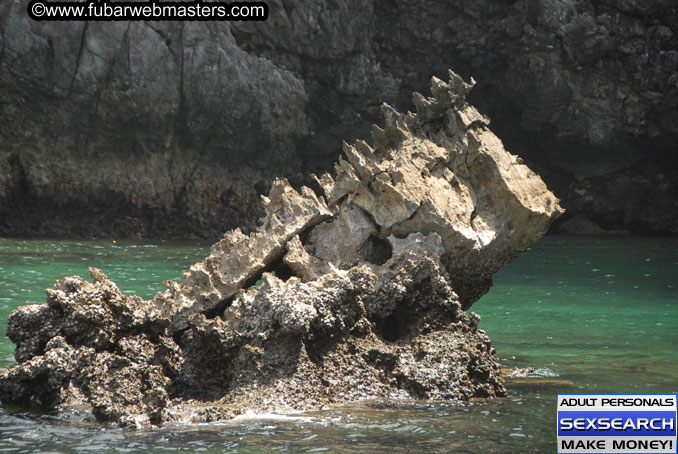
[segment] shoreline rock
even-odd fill
[[[373,127],[373,144],[362,141],[347,145],[333,172],[316,177],[323,196],[306,187],[297,192],[286,180],[276,180],[261,205],[266,216],[249,236],[235,228],[213,245],[209,256],[184,273],[180,282],[166,281],[167,290],[148,301],[125,295],[99,269],[90,269],[92,284],[76,276],[59,281],[47,293],[47,305],[18,307],[8,318],[8,336],[16,345],[17,364],[0,376],[0,399],[3,403],[60,408],[87,405],[98,420],[125,426],[157,425],[172,421],[229,419],[249,408],[264,411],[287,409],[308,410],[328,405],[373,398],[456,399],[505,396],[506,392],[496,354],[486,333],[478,328],[479,315],[464,312],[491,287],[491,276],[539,237],[562,212],[557,200],[538,176],[507,151],[488,127],[490,121],[465,101],[472,86],[450,70],[448,83],[433,77],[431,98],[414,93],[417,112],[403,114],[383,104],[384,125]]]
[[[69,238],[215,239],[234,227],[254,228],[263,213],[258,202],[276,176],[286,175],[295,187],[309,183],[308,174],[329,169],[341,150],[341,142],[369,135],[369,124],[378,120],[381,100],[388,100],[401,111],[412,110],[411,92],[425,85],[432,74],[444,78],[451,61],[459,74],[479,80],[471,95],[473,105],[493,119],[493,131],[557,192],[569,214],[584,213],[606,230],[626,230],[639,235],[678,235],[678,4],[673,0],[450,1],[442,2],[327,0],[270,1],[270,19],[263,22],[123,22],[31,21],[25,13],[29,0],[0,1],[0,185],[0,235]]]

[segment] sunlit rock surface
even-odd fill
[[[66,278],[47,291],[47,305],[20,307],[10,315],[8,335],[17,345],[16,364],[0,377],[0,400],[9,404],[89,408],[97,419],[123,425],[141,426],[172,421],[207,421],[230,418],[248,409],[266,411],[319,408],[326,405],[371,398],[460,399],[506,395],[494,348],[485,332],[478,329],[479,316],[463,312],[491,287],[491,275],[542,235],[562,210],[541,179],[511,154],[488,128],[489,120],[465,102],[472,85],[451,72],[449,82],[433,79],[430,99],[415,92],[416,113],[403,114],[384,104],[384,124],[373,128],[372,144],[362,141],[346,146],[333,174],[316,177],[322,194],[305,187],[296,192],[285,180],[276,180],[263,203],[265,214],[258,229],[247,236],[236,228],[213,246],[211,254],[150,301],[124,295],[100,270],[91,269],[93,284],[76,277]]]

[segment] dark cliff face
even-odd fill
[[[0,233],[72,236],[111,235],[136,236],[215,236],[236,225],[253,225],[260,214],[254,207],[274,176],[286,176],[294,183],[304,182],[302,175],[327,168],[340,152],[342,140],[366,137],[384,99],[404,110],[411,109],[410,92],[426,88],[432,75],[444,76],[448,67],[478,82],[470,100],[492,118],[492,126],[510,151],[523,157],[561,198],[569,216],[582,213],[605,229],[626,229],[635,232],[678,232],[678,7],[673,0],[526,0],[442,1],[270,0],[270,18],[264,23],[176,23],[32,22],[26,15],[25,2],[2,2],[0,12]]]

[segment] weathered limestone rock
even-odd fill
[[[8,335],[17,344],[16,365],[0,376],[0,400],[6,403],[66,407],[86,404],[99,420],[138,426],[173,421],[204,421],[230,418],[247,408],[263,411],[310,408],[368,398],[454,399],[501,396],[506,393],[494,349],[484,331],[478,329],[479,316],[463,312],[491,286],[491,275],[542,235],[562,210],[539,177],[503,148],[502,143],[488,128],[489,121],[465,102],[472,85],[450,71],[449,82],[433,79],[432,97],[414,96],[417,113],[402,114],[384,104],[384,126],[374,127],[373,146],[361,141],[345,146],[346,157],[336,164],[334,175],[324,174],[317,179],[325,197],[306,187],[296,192],[285,179],[275,181],[268,197],[263,197],[264,216],[258,229],[246,236],[237,228],[212,247],[211,254],[150,301],[125,296],[100,270],[91,269],[93,284],[76,277],[66,278],[47,291],[47,305],[18,307],[10,316]]]
[[[326,174],[319,179],[330,205],[360,207],[373,221],[377,238],[385,238],[391,235],[402,237],[414,232],[430,233],[435,231],[442,238],[444,249],[443,260],[454,281],[463,281],[455,289],[467,308],[490,287],[490,276],[544,232],[550,223],[561,211],[555,198],[540,179],[515,156],[506,152],[501,142],[488,128],[489,120],[464,101],[472,86],[451,72],[449,84],[434,78],[432,90],[434,97],[426,99],[416,92],[414,99],[418,114],[400,114],[388,105],[383,105],[384,129],[375,128],[373,134],[375,149],[360,140],[353,146],[345,146],[346,160],[341,159],[335,167],[336,177]],[[326,236],[326,241],[335,241]]]
[[[184,329],[187,325],[187,316],[193,313],[211,310],[225,304],[242,288],[252,284],[265,268],[281,258],[286,244],[294,237],[306,231],[331,215],[322,199],[318,198],[310,189],[304,187],[300,194],[290,187],[286,180],[275,180],[268,197],[263,197],[263,205],[266,215],[258,231],[248,236],[236,229],[225,234],[223,239],[212,246],[212,252],[205,260],[192,266],[189,272],[183,274],[180,285],[170,281],[166,282],[167,291],[156,296],[155,300],[160,307],[170,311],[176,329]]]

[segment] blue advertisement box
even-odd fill
[[[662,454],[678,453],[677,431],[678,407],[677,396],[672,394],[560,394],[557,397],[557,450],[558,454],[581,453],[594,453],[598,454],[629,453],[639,454],[643,453]]]

